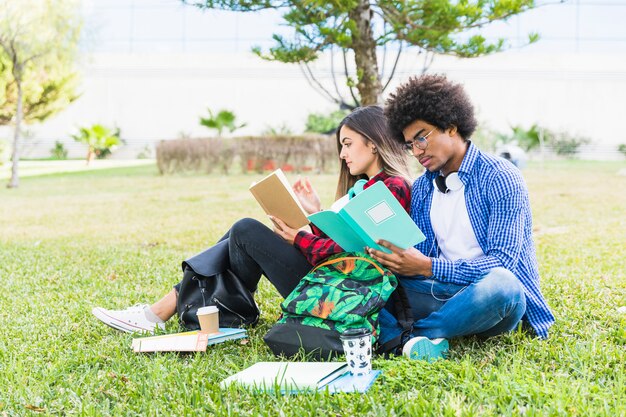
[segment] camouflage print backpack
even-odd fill
[[[335,254],[312,269],[301,281],[281,305],[283,315],[263,338],[275,355],[293,356],[302,349],[313,357],[319,359],[329,359],[344,352],[338,334],[350,328],[365,328],[372,331],[374,343],[379,335],[378,315],[397,286],[397,280],[395,276],[365,253],[356,252]]]

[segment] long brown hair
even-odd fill
[[[338,151],[340,155],[342,147],[340,133],[342,127],[346,126],[365,137],[367,142],[371,142],[375,145],[383,171],[389,175],[402,177],[411,183],[406,153],[399,142],[393,140],[388,130],[382,107],[373,105],[358,108],[345,117],[338,126],[336,133]],[[369,179],[363,174],[356,176],[351,175],[345,161],[340,158],[340,170],[336,195],[336,199],[342,197],[360,179]]]

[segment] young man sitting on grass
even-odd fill
[[[385,111],[392,133],[427,171],[415,181],[412,189],[411,216],[426,236],[426,240],[415,247],[403,250],[385,241],[379,243],[391,250],[391,255],[369,248],[371,255],[398,275],[409,297],[415,320],[411,333],[403,335],[403,355],[429,360],[443,356],[449,346],[446,339],[469,335],[488,337],[514,330],[522,319],[539,338],[546,338],[554,319],[540,291],[538,268],[532,236],[532,220],[527,187],[519,170],[506,160],[483,153],[469,140],[476,127],[473,107],[462,86],[454,83],[439,75],[423,75],[400,86],[388,99]],[[382,344],[397,337],[403,333],[390,309],[384,309],[379,316]]]

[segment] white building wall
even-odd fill
[[[116,152],[116,157],[133,157],[157,140],[177,137],[182,133],[198,136],[210,135],[210,131],[198,125],[198,119],[207,109],[232,109],[247,126],[236,134],[258,134],[269,126],[277,127],[286,124],[295,132],[301,131],[309,112],[327,112],[336,108],[308,85],[297,66],[263,61],[249,52],[252,45],[259,45],[265,50],[273,45],[271,33],[280,33],[290,38],[293,31],[282,24],[281,11],[238,13],[213,10],[204,11],[169,0],[83,0],[85,30],[82,48],[93,53],[83,67],[82,97],[66,110],[41,125],[29,126],[24,148],[26,157],[46,157],[55,140],[61,140],[70,150],[72,156],[82,156],[84,149],[69,137],[78,127],[98,123],[119,126],[128,146]],[[508,40],[511,50],[488,57],[466,60],[437,57],[430,71],[444,73],[465,84],[476,105],[480,120],[493,129],[505,131],[512,125],[529,126],[534,123],[553,129],[589,136],[598,148],[611,149],[612,153],[600,156],[624,159],[614,151],[617,144],[626,143],[625,135],[618,126],[622,118],[626,88],[626,30],[623,21],[626,5],[623,1],[576,0],[568,2],[537,2],[545,5],[480,30],[490,41],[502,37]],[[421,71],[422,59],[408,52],[401,61],[395,81],[387,93],[398,83]],[[314,66],[323,83],[332,90],[328,59],[323,59]],[[542,39],[533,45],[522,47],[529,32],[538,32]],[[0,127],[0,140],[12,138],[11,128]]]
[[[55,139],[64,142],[74,156],[82,156],[83,149],[69,137],[78,127],[98,123],[120,127],[127,146],[117,152],[117,157],[135,157],[146,145],[151,146],[156,140],[178,138],[182,133],[194,136],[209,136],[211,132],[198,124],[200,115],[207,115],[206,109],[231,109],[248,125],[235,134],[258,134],[270,126],[275,127],[286,124],[295,132],[302,132],[308,113],[330,111],[337,108],[308,85],[298,66],[264,61],[246,51],[235,54],[97,54],[84,66],[81,97],[66,110],[43,124],[28,127],[31,137],[25,149],[26,156],[35,157],[48,156]],[[625,110],[623,99],[626,95],[626,55],[569,55],[525,54],[508,52],[483,58],[461,60],[448,57],[437,57],[429,72],[442,72],[465,85],[476,106],[481,122],[496,130],[505,132],[511,124],[529,126],[534,123],[549,128],[587,136],[605,150],[626,142],[626,133],[618,127]],[[400,82],[419,72],[420,66],[414,58],[409,56],[402,62],[392,86],[387,90],[386,95]],[[323,81],[330,87],[330,78],[325,60],[315,65]],[[0,137],[10,137],[10,131],[5,128]]]

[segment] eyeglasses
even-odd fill
[[[415,147],[421,150],[426,149],[428,145],[428,141],[427,139],[430,134],[436,130],[436,128],[434,128],[424,136],[416,136],[412,141],[404,143],[404,148],[408,153],[412,155]]]

